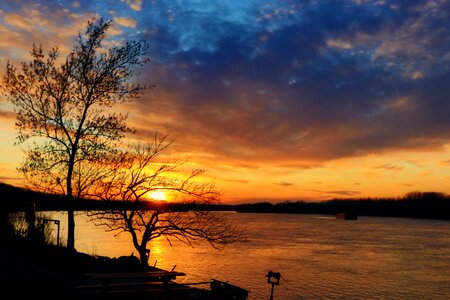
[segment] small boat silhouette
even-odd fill
[[[353,220],[357,220],[358,218],[358,216],[356,214],[352,213],[337,213],[336,215],[336,219]]]

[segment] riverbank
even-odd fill
[[[153,285],[160,284],[165,289],[149,289],[149,285],[144,282],[128,282],[127,287],[133,287],[132,289],[126,288],[124,283],[118,284],[119,288],[105,292],[102,285],[86,275],[102,273],[115,274],[123,274],[127,273],[140,274],[144,272],[158,272],[163,273],[168,272],[158,268],[141,266],[137,257],[131,256],[112,258],[101,256],[93,256],[78,252],[69,253],[66,248],[39,243],[33,243],[24,238],[12,237],[7,241],[3,240],[0,246],[0,283],[3,294],[13,295],[20,298],[27,296],[52,298],[77,299],[88,299],[109,298],[122,297],[130,295],[140,295],[151,296],[154,300],[163,299],[169,300],[182,299],[223,299],[210,290],[188,287],[172,281],[163,285],[157,282]],[[80,289],[81,285],[95,288]]]

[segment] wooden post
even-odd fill
[[[60,222],[59,220],[55,220],[55,224],[57,225],[57,246],[61,245],[60,244]]]
[[[268,284],[269,282],[272,286],[271,289],[271,293],[270,300],[273,300],[274,288],[275,285],[279,285],[280,280],[281,276],[281,274],[277,272],[275,272],[269,271],[266,277],[268,277]]]
[[[25,217],[28,224],[27,232],[28,238],[29,238],[34,241],[36,237],[36,227],[35,222],[36,218],[35,209],[35,204],[34,200],[31,200],[26,203]]]
[[[276,284],[272,283],[271,292],[270,300],[273,300],[274,289],[274,285]]]

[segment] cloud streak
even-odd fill
[[[296,184],[289,182],[277,182],[279,183],[274,183],[277,185],[286,187],[293,186]]]
[[[335,190],[331,191],[313,190],[309,189],[305,191],[327,194],[345,196],[356,196],[360,194],[362,193],[360,191],[348,190]]]
[[[0,119],[14,119],[16,118],[16,114],[13,112],[5,110],[0,109]]]

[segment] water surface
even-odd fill
[[[187,273],[186,277],[180,278],[176,281],[185,282],[208,281],[213,278],[231,283],[250,290],[249,299],[269,299],[271,286],[265,276],[270,271],[281,273],[282,278],[279,286],[275,286],[274,299],[450,299],[450,221],[393,218],[361,217],[356,221],[340,220],[327,216],[313,215],[261,214],[226,213],[230,219],[247,228],[248,241],[231,245],[219,250],[214,249],[204,243],[191,247],[176,242],[172,248],[163,238],[152,243],[150,264]],[[129,234],[123,233],[117,237],[89,223],[83,215],[77,215],[76,220],[76,247],[78,251],[113,257],[138,253],[133,249]],[[65,223],[65,216],[56,213],[53,218],[59,218]],[[61,234],[66,235],[65,228]]]

